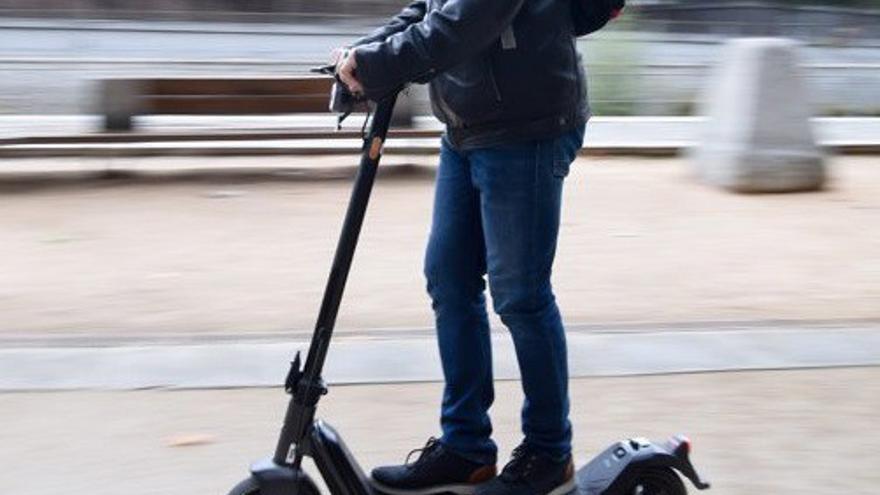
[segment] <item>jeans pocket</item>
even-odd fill
[[[553,166],[553,175],[557,178],[561,179],[566,177],[569,173],[570,169],[570,162],[559,156],[558,152],[554,157]]]
[[[566,133],[554,140],[553,146],[554,150],[553,157],[553,173],[556,178],[564,178],[569,174],[571,165],[576,158],[578,152],[583,145],[584,129],[580,127]]]

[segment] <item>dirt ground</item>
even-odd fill
[[[695,465],[713,484],[710,495],[800,494],[805,495],[874,495],[880,482],[880,438],[875,421],[880,402],[880,368],[839,369],[580,379],[571,383],[576,456],[580,464],[613,441],[635,435],[659,439],[681,431],[693,440]],[[182,493],[223,494],[246,472],[247,464],[272,452],[286,399],[281,390],[241,389],[237,390],[28,393],[0,393],[0,493],[38,495],[69,493],[146,495]],[[407,452],[437,432],[436,410],[440,394],[440,384],[424,384],[334,387],[321,404],[319,414],[337,427],[364,466],[401,462]],[[518,413],[521,396],[517,382],[500,382],[493,412],[496,438],[504,458],[520,439]]]
[[[224,179],[215,181],[113,180],[47,185],[5,185],[0,198],[0,334],[4,337],[70,335],[114,336],[267,332],[311,328],[350,189],[348,180],[307,180],[293,174],[285,180]],[[693,181],[683,159],[581,158],[567,182],[562,232],[554,278],[559,301],[568,323],[679,322],[736,320],[880,318],[880,164],[876,157],[838,157],[830,159],[832,182],[823,192],[779,195],[735,195],[701,185]],[[420,271],[431,209],[432,176],[424,170],[381,178],[376,188],[338,324],[341,331],[386,327],[429,327],[433,322]],[[237,160],[242,166],[311,160],[310,158],[178,158],[172,165],[204,166],[208,160]],[[422,161],[427,158],[388,157],[388,163]]]

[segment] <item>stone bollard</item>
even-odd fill
[[[133,126],[132,118],[140,112],[140,97],[144,92],[144,83],[136,80],[117,78],[98,81],[98,88],[99,94],[97,111],[104,116],[104,131],[131,131]]]
[[[826,177],[822,154],[815,141],[810,122],[811,105],[799,73],[796,42],[790,40],[775,38],[746,38],[732,41],[724,48],[720,65],[706,93],[702,113],[708,117],[700,141],[692,151],[690,158],[697,175],[707,183],[738,192],[788,192],[820,189]]]

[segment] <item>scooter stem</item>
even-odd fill
[[[312,379],[320,377],[353,258],[370,196],[397,95],[395,93],[378,102],[368,133],[364,140],[359,168],[350,199],[316,324],[303,372],[303,378]]]
[[[397,96],[396,92],[378,101],[367,135],[364,139],[360,163],[316,323],[304,368],[300,372],[298,357],[293,363],[286,385],[292,395],[273,459],[277,465],[298,466],[303,453],[299,447],[306,437],[314,419],[317,402],[326,391],[321,375],[342,297],[366,211]]]

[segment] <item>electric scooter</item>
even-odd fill
[[[319,489],[300,464],[306,455],[313,459],[331,495],[381,495],[371,484],[338,432],[325,422],[315,419],[317,403],[328,391],[322,373],[339,307],[371,192],[398,91],[376,101],[368,102],[351,94],[335,74],[334,65],[312,70],[336,77],[331,94],[331,110],[339,115],[339,123],[354,110],[368,105],[374,109],[368,132],[364,135],[361,160],[304,366],[297,352],[284,383],[285,390],[291,396],[274,455],[251,465],[250,476],[230,490],[229,495],[319,495]],[[613,444],[577,472],[577,495],[686,495],[686,488],[676,471],[688,479],[699,489],[709,488],[709,484],[698,475],[689,459],[690,443],[684,436],[677,436],[659,445],[637,437]]]

